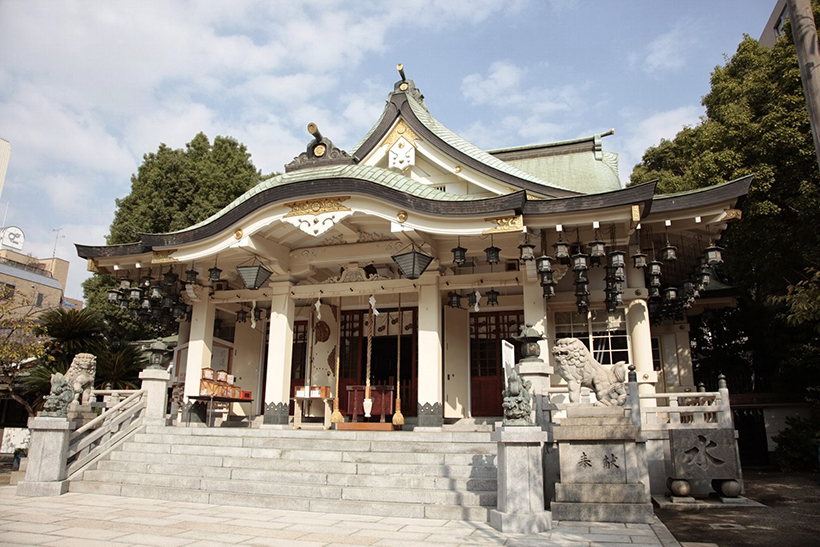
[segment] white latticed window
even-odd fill
[[[556,312],[554,316],[556,339],[575,337],[582,341],[593,354],[594,358],[601,364],[613,364],[619,361],[630,362],[629,351],[629,345],[624,314],[622,310],[611,313],[604,310],[591,310],[585,313],[569,312]]]

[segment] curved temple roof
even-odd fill
[[[747,193],[752,176],[713,187],[677,194],[655,196],[655,183],[613,189],[617,182],[617,162],[600,150],[600,138],[606,134],[558,143],[504,149],[488,152],[479,149],[451,131],[429,114],[420,94],[410,79],[397,83],[379,120],[358,145],[345,165],[314,158],[311,164],[263,181],[211,217],[183,230],[164,234],[143,234],[139,243],[110,246],[75,245],[82,258],[96,258],[134,255],[149,252],[154,248],[188,244],[217,234],[262,208],[288,201],[326,196],[354,195],[372,198],[407,211],[444,219],[448,217],[475,218],[502,214],[545,215],[597,210],[632,205],[642,205],[642,216],[680,210],[737,199]],[[382,143],[400,116],[422,140],[458,162],[491,178],[510,189],[509,193],[495,196],[454,194],[406,176],[399,171],[358,163]],[[593,191],[585,193],[562,187],[521,170],[507,162],[534,161],[543,163],[548,156],[577,156],[598,164],[562,178],[571,181],[591,176],[594,180],[572,185]],[[549,168],[554,170],[567,162],[558,162]]]

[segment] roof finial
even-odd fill
[[[313,136],[314,136],[317,141],[321,141],[323,137],[319,130],[317,125],[315,123],[311,122],[307,125],[307,131]]]
[[[404,72],[404,68],[402,63],[398,63],[400,64],[397,64],[397,69],[401,77],[402,81],[406,81],[406,77]]]

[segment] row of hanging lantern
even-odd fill
[[[157,327],[170,327],[173,323],[189,320],[190,311],[179,295],[178,276],[170,269],[159,279],[153,278],[151,268],[146,275],[136,281],[126,278],[120,279],[119,287],[108,290],[108,302],[130,312],[132,318],[152,323]]]
[[[486,261],[490,266],[491,272],[494,265],[500,262],[500,253],[501,249],[495,246],[493,237],[491,234],[491,245],[484,249]],[[467,249],[461,246],[459,235],[457,242],[457,247],[451,249],[453,256],[453,263],[457,266],[463,266],[467,261]],[[454,291],[448,292],[448,303],[451,308],[461,308],[461,299],[466,296]],[[493,306],[498,305],[498,298],[501,293],[492,288],[485,293],[488,305]],[[480,296],[475,289],[466,295],[468,299],[468,305],[474,308],[477,306]],[[532,257],[532,249],[535,246],[530,246],[530,257]]]

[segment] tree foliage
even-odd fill
[[[817,230],[805,229],[820,222],[820,178],[795,49],[788,32],[770,49],[761,46],[756,40],[746,37],[726,65],[716,68],[712,75],[710,92],[702,99],[707,112],[698,126],[685,128],[672,140],[663,140],[658,146],[648,149],[632,174],[631,185],[657,179],[659,192],[670,193],[706,187],[751,174],[755,177],[743,207],[744,216],[723,238],[730,251],[727,255],[727,267],[732,279],[749,287],[754,298],[762,301],[767,295],[785,292],[787,284],[796,282],[820,249],[820,237]]]
[[[707,111],[697,126],[684,128],[675,137],[647,150],[631,175],[631,185],[657,179],[659,192],[672,193],[708,187],[751,174],[755,177],[742,206],[744,219],[731,225],[721,240],[726,249],[725,271],[742,296],[736,310],[714,310],[692,319],[693,361],[705,381],[718,372],[745,377],[743,386],[736,380],[735,387],[747,391],[794,390],[794,378],[799,375],[802,387],[820,382],[820,341],[811,324],[820,317],[816,276],[806,271],[817,264],[820,241],[820,177],[795,48],[787,25],[785,33],[770,50],[748,36],[740,43],[735,54],[712,72],[710,92],[701,99]],[[820,21],[819,3],[814,1],[815,21]],[[790,323],[777,319],[788,315]]]
[[[44,339],[38,335],[37,315],[40,311],[26,293],[19,290],[15,291],[7,285],[0,285],[0,397],[14,400],[25,407],[30,414],[32,413],[29,401],[23,398],[18,390],[20,378],[26,374],[37,363],[37,359],[45,353]]]
[[[121,244],[139,241],[139,233],[162,233],[186,228],[207,218],[218,211],[259,182],[261,174],[254,166],[245,146],[232,138],[218,136],[211,145],[207,136],[200,132],[184,149],[172,149],[161,143],[157,152],[144,155],[143,163],[132,177],[131,194],[116,201],[117,209],[107,240],[108,244]]]

